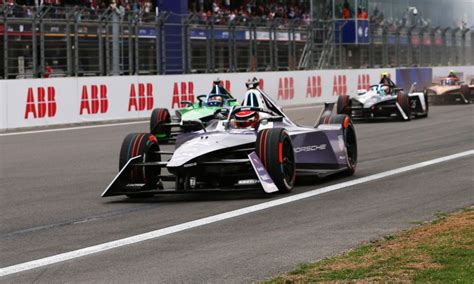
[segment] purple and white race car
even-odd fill
[[[204,191],[223,191],[243,189],[263,189],[266,193],[279,192],[289,192],[293,189],[296,178],[303,176],[322,177],[337,173],[354,174],[357,162],[357,144],[355,130],[349,115],[333,115],[334,103],[326,104],[314,126],[300,126],[291,121],[272,99],[259,88],[256,80],[247,84],[248,90],[241,106],[236,106],[231,109],[223,109],[219,119],[212,120],[205,128],[200,121],[183,122],[181,126],[187,132],[178,136],[174,152],[161,151],[156,137],[146,133],[136,133],[126,136],[121,147],[119,167],[120,171],[103,193],[102,197],[121,195],[132,197],[145,197],[163,193],[180,193]],[[172,157],[163,161],[165,155]],[[164,168],[168,173],[161,173]],[[174,182],[174,187],[168,182]]]

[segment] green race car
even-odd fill
[[[156,136],[159,142],[171,142],[180,133],[184,131],[191,131],[195,128],[202,128],[210,121],[234,106],[240,105],[236,99],[231,95],[229,91],[224,88],[220,80],[215,80],[211,91],[207,94],[197,96],[198,102],[182,101],[181,104],[188,106],[176,111],[176,116],[172,118],[167,108],[157,108],[152,111],[150,122],[150,133]],[[201,126],[195,126],[200,122]]]

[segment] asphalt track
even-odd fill
[[[2,277],[0,282],[185,282],[195,283],[251,282],[284,272],[303,262],[314,261],[340,252],[363,242],[413,226],[414,222],[432,219],[436,212],[448,212],[474,204],[474,157],[473,155],[361,184],[151,240],[55,264]],[[131,200],[124,197],[101,199],[100,194],[117,172],[118,153],[122,139],[129,132],[145,132],[148,124],[137,124],[18,135],[0,136],[0,267],[5,267],[119,239],[288,196],[250,193],[160,196],[151,199]],[[359,164],[354,177],[328,179],[298,186],[292,195],[314,189],[461,152],[474,149],[474,105],[431,106],[429,118],[407,122],[356,123],[359,148]],[[311,108],[286,111],[298,123],[312,125],[319,111]],[[173,146],[164,146],[164,150],[171,150]]]

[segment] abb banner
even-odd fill
[[[8,80],[0,81],[0,131],[16,128],[99,121],[148,118],[154,108],[168,108],[173,115],[175,110],[184,106],[183,101],[195,101],[197,96],[208,93],[211,89],[213,81],[219,78],[236,99],[241,102],[246,91],[245,81],[257,77],[260,81],[260,87],[280,105],[284,107],[313,104],[336,101],[339,95],[356,95],[358,89],[367,89],[370,85],[378,83],[381,73],[388,72],[390,77],[396,82],[396,68],[383,69],[318,70],[308,71],[207,74],[147,76],[93,77]],[[474,74],[472,66],[455,67],[455,72],[462,72],[466,77]],[[433,76],[447,73],[451,68],[446,67],[433,68]]]

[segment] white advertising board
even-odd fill
[[[0,132],[2,132],[6,130],[7,126],[7,98],[6,85],[6,81],[2,80],[0,80]]]
[[[358,89],[365,89],[379,81],[381,73],[387,72],[395,82],[396,68],[386,69],[356,69],[334,70],[293,71],[277,72],[202,74],[150,76],[89,77],[12,80],[0,81],[0,130],[39,126],[113,120],[143,118],[149,117],[154,108],[168,108],[172,113],[181,106],[180,101],[193,100],[199,95],[208,93],[215,79],[221,79],[225,87],[241,102],[246,91],[245,82],[254,77],[260,79],[262,89],[282,107],[304,105],[335,101],[340,94],[355,95]],[[465,78],[474,77],[474,67],[470,66],[453,68],[458,72],[462,72]],[[433,71],[433,77],[446,75],[452,67],[435,67]]]

